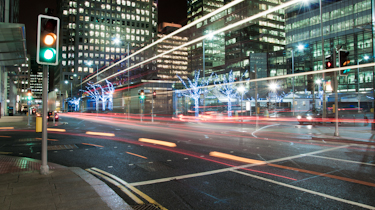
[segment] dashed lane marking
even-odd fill
[[[146,159],[149,159],[147,157],[139,155],[134,153],[128,152],[125,153],[132,155]]]
[[[116,135],[112,133],[110,133],[96,132],[87,131],[86,134],[91,135],[107,136],[112,137]]]
[[[0,127],[0,130],[7,130],[14,129],[14,127]]]
[[[2,138],[11,138],[11,136],[0,136]]]
[[[375,207],[373,206],[368,205],[360,203],[353,201],[348,200],[336,197],[322,193],[310,190],[295,186],[280,182],[269,179],[254,175],[250,174],[240,171],[235,170],[231,172],[233,172],[241,174],[247,176],[257,179],[272,183],[286,187],[305,192],[315,195],[321,196],[327,198],[352,205],[357,206],[368,209],[375,209]]]
[[[0,154],[5,155],[10,154],[14,154],[11,152],[1,152],[0,150]]]
[[[103,148],[104,146],[93,144],[87,143],[83,143],[81,144],[86,145],[93,146]]]

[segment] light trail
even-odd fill
[[[143,65],[160,57],[182,48],[193,44],[213,35],[226,31],[241,25],[256,19],[267,15],[281,9],[283,9],[292,5],[296,4],[300,2],[300,0],[293,0],[279,5],[267,10],[239,21],[235,23],[229,25],[218,30],[214,31],[209,34],[202,36],[184,44],[176,47],[170,50],[163,53],[157,55],[144,61],[134,65],[133,66],[120,71],[114,74],[96,82],[96,83],[93,84],[97,84],[101,82],[109,79],[139,66]],[[139,51],[137,52],[142,52],[143,50],[143,49]],[[120,60],[121,62],[125,60]],[[90,79],[94,77],[93,75]],[[118,61],[116,65],[119,63]],[[83,81],[86,82],[87,80]]]
[[[103,148],[104,146],[94,144],[86,143],[82,143],[83,145],[87,145],[92,146],[99,147]]]
[[[87,131],[86,134],[91,135],[105,136],[109,136],[110,137],[115,136],[115,134],[111,133],[95,132]]]
[[[139,141],[142,142],[153,144],[154,144],[170,147],[176,147],[177,145],[175,143],[164,141],[157,140],[144,138],[139,138]]]
[[[148,45],[140,50],[126,57],[111,65],[104,69],[99,73],[98,71],[97,74],[98,75],[123,62],[146,50],[171,37],[201,22],[219,13],[224,11],[229,8],[244,1],[245,0],[236,0],[232,2],[231,2],[208,14],[204,16],[173,32],[160,39],[157,40],[149,45]],[[85,83],[86,82],[95,77],[96,77],[96,74],[95,74],[82,82],[81,84]],[[136,67],[134,67],[123,70],[122,72],[124,72],[131,69]],[[104,79],[105,80],[100,80],[99,82],[106,80]]]
[[[51,128],[47,128],[47,131],[60,132],[66,132],[66,130],[65,129]]]

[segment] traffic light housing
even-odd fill
[[[349,52],[345,50],[340,50],[339,53],[339,59],[340,67],[344,67],[348,65],[350,62],[349,58],[348,60]],[[343,69],[345,70],[340,70],[340,76],[347,76],[349,74],[350,70],[351,69]]]
[[[145,97],[144,90],[141,90],[140,95],[140,99],[145,99]]]
[[[43,15],[38,15],[37,48],[37,63],[47,65],[58,65],[59,40],[59,34],[60,22],[59,18],[51,16]]]
[[[330,55],[325,58],[326,59],[325,63],[326,65],[326,69],[333,68],[334,68],[333,61],[333,55]]]
[[[156,91],[153,91],[153,98],[156,98]]]
[[[27,99],[28,101],[32,100],[32,93],[31,89],[28,89],[27,92]]]

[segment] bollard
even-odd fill
[[[40,133],[41,131],[42,133],[42,117],[36,117],[36,125],[35,129],[36,127],[36,132]]]

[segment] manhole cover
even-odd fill
[[[67,145],[51,145],[47,147],[47,150],[64,150],[77,149],[78,147],[74,144],[71,144]]]
[[[157,205],[151,204],[146,204],[142,205],[133,206],[131,207],[135,210],[159,210],[161,209],[156,206]]]

